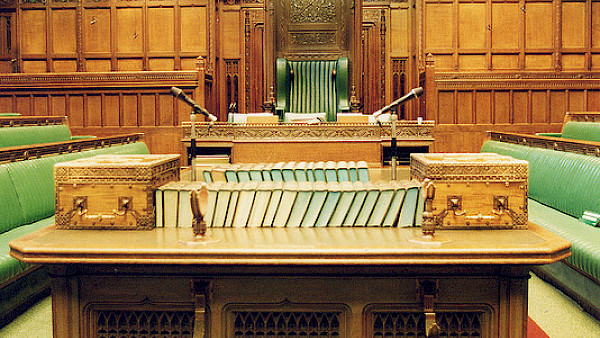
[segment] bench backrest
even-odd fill
[[[62,124],[56,125],[43,125],[27,126],[5,127],[0,127],[0,148],[44,143],[68,141],[71,139],[71,133],[68,125]]]
[[[81,158],[104,154],[145,154],[149,153],[147,146],[142,142],[129,143],[131,144],[116,145],[108,147],[29,160],[7,163],[0,165],[0,209],[0,233],[13,229],[21,225],[32,223],[54,215],[55,211],[55,195],[53,171],[54,164]]]
[[[578,122],[572,121],[566,123],[563,128],[562,135],[560,135],[564,138],[580,140],[600,142],[600,123],[596,122]]]
[[[511,156],[518,159],[527,160],[529,164],[529,197],[537,201],[574,217],[579,218],[585,210],[600,213],[600,189],[596,188],[600,186],[600,158],[572,153],[530,147],[495,141],[486,141],[482,147],[481,152],[492,152]]]

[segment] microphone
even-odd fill
[[[187,104],[193,108],[194,113],[199,113],[203,115],[209,119],[211,123],[217,121],[217,117],[210,113],[204,108],[199,105],[188,96],[180,89],[176,87],[172,87],[170,91],[173,96],[183,101]]]
[[[422,87],[418,87],[411,90],[409,93],[402,97],[394,101],[388,105],[378,110],[373,113],[373,117],[377,119],[380,115],[392,109],[406,101],[420,96],[424,93],[424,91]]]

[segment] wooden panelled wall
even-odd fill
[[[0,0],[0,98],[0,112],[18,112],[25,115],[68,114],[74,133],[100,135],[137,130],[147,132],[151,152],[180,152],[179,123],[189,119],[189,110],[168,96],[168,88],[182,84],[187,92],[222,120],[231,112],[248,113],[260,111],[274,84],[273,68],[274,56],[273,0]],[[427,107],[412,100],[400,109],[401,117],[413,119],[420,116],[437,121],[435,151],[478,151],[486,130],[535,132],[559,131],[566,110],[600,110],[600,20],[600,2],[589,0],[362,0],[361,12],[360,57],[356,61],[351,83],[365,113],[370,113],[419,85],[428,55],[434,62],[435,73],[427,91]],[[199,55],[204,61],[201,72],[194,72]]]
[[[435,61],[435,94],[429,96],[427,118],[437,120],[435,151],[479,151],[486,130],[533,132],[560,131],[565,111],[600,110],[600,12],[600,2],[588,0],[484,0],[478,1],[448,0],[421,0],[418,31],[420,60],[430,53]]]

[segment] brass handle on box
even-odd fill
[[[72,209],[67,212],[67,220],[69,220],[76,214],[80,216],[81,216],[85,215],[88,211],[87,206],[87,197],[83,196],[74,196],[73,199],[73,205]]]
[[[486,215],[478,214],[476,215],[466,215],[465,218],[467,220],[471,220],[480,221],[484,220],[489,221],[493,220],[497,218],[497,216],[491,215]]]
[[[466,212],[462,207],[462,197],[460,196],[452,196],[448,197],[448,208],[452,210],[455,216],[461,216],[465,214],[466,214]]]

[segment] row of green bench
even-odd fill
[[[4,325],[39,296],[48,291],[49,279],[44,269],[26,264],[19,261],[9,255],[9,242],[54,223],[55,197],[53,167],[56,163],[103,154],[131,154],[148,153],[148,148],[142,140],[144,135],[138,134],[116,137],[96,138],[92,140],[72,140],[70,133],[65,130],[66,124],[52,124],[33,126],[20,126],[16,124],[0,126],[0,136],[15,135],[8,148],[5,143],[0,146],[0,164],[0,326]],[[39,156],[31,156],[30,147],[38,149]],[[68,138],[68,140],[58,141],[53,136]],[[51,140],[52,142],[41,145],[34,142],[45,142]],[[23,140],[25,144],[16,144],[18,140]]]
[[[560,138],[544,135],[540,136],[504,133],[490,133],[491,139],[483,144],[481,151],[498,153],[529,161],[529,220],[572,242],[571,256],[563,261],[545,266],[535,267],[534,271],[544,279],[554,284],[581,304],[585,310],[600,319],[600,228],[596,227],[589,220],[581,219],[584,214],[600,214],[600,155],[589,151],[591,141],[600,141],[600,123],[582,122],[571,122],[566,124]],[[586,140],[578,145],[577,140]],[[600,143],[596,143],[596,149],[600,148]]]

